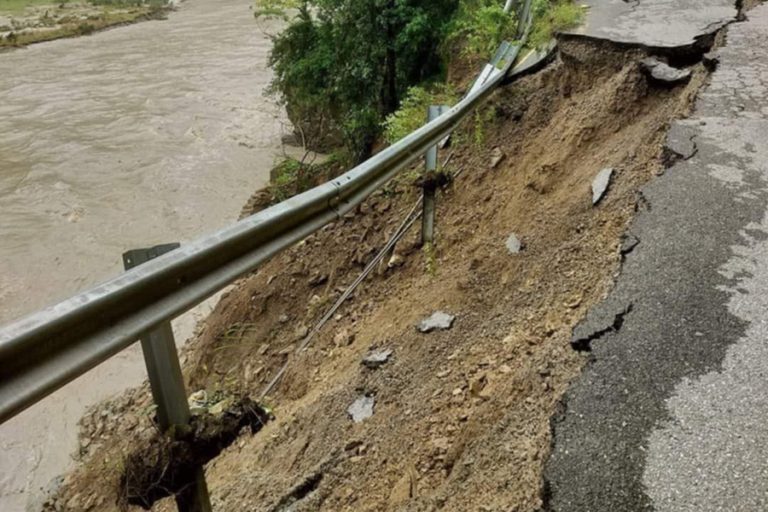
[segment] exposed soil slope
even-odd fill
[[[404,264],[381,270],[365,282],[317,337],[306,354],[293,355],[298,341],[383,245],[419,193],[405,178],[372,197],[363,207],[271,261],[225,296],[186,355],[190,389],[222,390],[256,396],[288,357],[293,362],[268,402],[277,418],[254,436],[244,433],[205,470],[216,510],[369,510],[535,510],[541,505],[541,472],[550,444],[549,422],[569,381],[579,372],[588,353],[574,351],[569,344],[572,328],[610,288],[621,261],[622,235],[634,211],[647,206],[637,189],[662,169],[662,143],[670,120],[685,115],[707,72],[697,64],[690,84],[673,88],[650,85],[637,63],[643,53],[573,40],[562,44],[559,60],[541,73],[502,90],[459,132],[450,167],[464,172],[438,199],[436,260],[428,266],[415,228],[396,249]],[[123,461],[137,441],[150,435],[145,388],[106,406],[106,411],[131,411],[131,428],[97,411],[85,421],[84,465],[67,478],[58,503],[91,504],[89,510],[114,510]],[[458,316],[452,330],[421,334],[413,326],[439,308]],[[593,208],[589,184],[605,166],[617,169],[607,197]],[[373,417],[355,425],[345,409],[363,393],[376,397]],[[377,370],[366,369],[359,362],[374,347],[393,349],[392,359]],[[526,245],[522,252],[510,255],[504,241],[514,232]],[[496,169],[490,166],[494,147],[506,154]],[[174,505],[168,498],[154,508],[169,511]]]

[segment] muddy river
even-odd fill
[[[128,249],[175,241],[184,242],[233,221],[250,193],[265,182],[270,167],[280,150],[280,136],[285,124],[280,109],[262,94],[270,76],[266,68],[270,32],[276,28],[254,21],[248,0],[187,0],[166,20],[121,27],[88,37],[50,42],[0,55],[0,324],[77,292],[121,271],[121,253]],[[144,379],[143,361],[135,346],[0,427],[0,511],[39,510],[43,489],[70,464],[76,447],[76,422],[88,406]],[[189,317],[181,330],[189,333]]]

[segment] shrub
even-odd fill
[[[256,0],[254,15],[257,18],[265,17],[266,18],[280,18],[287,21],[289,17],[287,13],[290,10],[301,8],[301,4],[300,0]]]
[[[541,47],[550,41],[556,32],[572,28],[581,23],[584,15],[584,8],[570,0],[534,0],[533,7],[534,21],[532,29],[528,39],[528,46],[535,48]]]
[[[147,5],[154,7],[168,4],[168,0],[88,0],[91,4],[95,5],[117,7],[135,7]]]
[[[88,0],[92,5],[99,6],[117,8],[140,7],[148,7],[154,11],[168,7],[169,0]]]
[[[502,41],[515,39],[517,25],[516,17],[511,13],[505,13],[503,9],[504,2],[499,0],[463,0],[450,28],[450,33],[447,39],[448,47],[453,48],[459,45],[465,55],[472,57],[481,57],[486,58],[492,55]]]
[[[324,124],[340,133],[348,150],[359,160],[367,156],[380,132],[382,119],[397,109],[400,99],[411,86],[441,74],[443,66],[437,52],[459,0],[318,0],[311,2],[304,0],[298,6],[298,13],[284,31],[275,37],[270,62],[276,74],[270,90],[284,99],[293,122],[306,121],[310,125]],[[272,15],[288,2],[278,0],[260,0],[256,12]]]
[[[429,87],[415,86],[410,88],[402,101],[399,109],[388,116],[383,123],[385,140],[391,144],[396,142],[425,124],[427,120],[427,110],[430,105],[454,105],[457,100],[457,93],[447,84],[436,84]]]
[[[323,163],[306,162],[297,160],[289,157],[276,164],[270,174],[270,182],[268,189],[270,196],[269,204],[274,204],[307,190],[339,175],[348,165],[348,156],[342,152],[332,153]]]
[[[428,104],[452,104],[455,99],[446,88],[423,85],[442,78],[446,61],[458,47],[464,55],[490,57],[503,40],[515,40],[517,28],[516,15],[503,13],[504,0],[256,0],[256,17],[281,17],[289,21],[287,27],[274,38],[270,62],[275,74],[269,90],[284,102],[290,118],[308,148],[324,152],[341,143],[356,162],[366,158],[383,130],[387,141],[394,142],[424,123]],[[533,0],[534,20],[528,46],[540,46],[548,42],[554,33],[577,24],[584,11],[569,0]]]

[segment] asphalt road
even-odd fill
[[[591,363],[565,396],[562,414],[553,421],[553,451],[544,473],[548,492],[546,510],[562,512],[595,511],[768,511],[768,215],[768,3],[747,12],[747,20],[729,25],[726,45],[717,51],[720,64],[700,96],[692,117],[673,125],[668,145],[686,156],[643,190],[651,209],[639,213],[630,231],[640,242],[627,257],[613,293],[575,330],[574,339],[583,339],[612,323],[618,313],[631,307],[619,329],[592,341]],[[649,3],[641,0],[633,8],[636,12]]]
[[[589,6],[589,11],[584,23],[571,33],[623,43],[655,48],[672,48],[692,45],[704,35],[712,33],[724,26],[735,18],[737,11],[735,0],[587,0],[579,3]]]

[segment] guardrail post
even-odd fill
[[[434,221],[436,205],[435,202],[436,181],[432,179],[428,179],[423,186],[423,202],[422,225],[422,245],[433,244],[434,242]]]
[[[525,0],[520,2],[518,12],[518,19],[517,38],[520,39],[525,35],[531,21],[531,12],[532,0]]]
[[[423,193],[422,232],[422,245],[434,244],[434,233],[436,202],[436,192],[438,180],[436,175],[437,171],[438,145],[436,144],[428,149],[425,156],[426,165],[424,178],[422,183]],[[450,107],[433,105],[428,108],[428,123],[436,119],[446,111]]]
[[[157,409],[158,422],[164,432],[174,426],[182,427],[189,424],[191,416],[173,332],[170,321],[165,321],[150,332],[141,337],[141,344],[152,393]],[[202,466],[197,469],[194,483],[175,497],[179,512],[211,512],[211,506]],[[178,243],[161,245],[150,248],[132,250],[123,254],[124,268],[128,270],[180,247]]]

